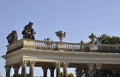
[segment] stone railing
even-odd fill
[[[120,53],[120,44],[100,44],[99,46],[98,44],[99,52],[106,52],[111,53],[109,52],[113,53],[111,52],[116,53]]]
[[[37,40],[22,39],[14,43],[7,46],[7,53],[8,53],[12,52],[21,48],[29,48],[36,49],[51,50],[59,50],[68,51],[73,52],[71,51],[80,52],[99,52],[114,53],[120,53],[120,44],[88,44],[74,43],[60,42],[45,41]]]
[[[37,40],[34,40],[33,46],[37,49],[49,49],[56,50],[57,46],[57,42],[50,42],[49,40],[49,42]]]

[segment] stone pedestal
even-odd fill
[[[58,42],[57,49],[60,50],[65,50],[66,48],[66,44],[61,42],[59,44]]]
[[[91,51],[95,51],[98,50],[98,45],[96,44],[90,44],[89,47],[90,52]]]

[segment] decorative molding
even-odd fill
[[[19,50],[8,54],[3,56],[6,60],[6,64],[14,64],[21,61],[22,60],[28,61],[32,62],[30,61],[45,62],[60,62],[75,63],[95,63],[110,64],[120,64],[120,53],[106,53],[90,52],[70,52],[60,51],[46,50],[34,49],[30,48],[32,49],[27,48],[23,48]]]

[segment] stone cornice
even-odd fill
[[[96,63],[111,64],[120,64],[120,53],[106,53],[90,52],[70,52],[64,51],[60,50],[62,51],[45,50],[34,49],[30,48],[32,49],[28,48],[23,48],[21,49],[20,49],[16,51],[3,56],[6,60],[6,63],[15,63],[21,60],[33,61],[44,62],[57,62],[62,61],[60,62],[76,63]]]

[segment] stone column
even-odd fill
[[[82,71],[81,67],[77,67],[76,70],[76,77],[82,77]]]
[[[43,68],[42,66],[43,72],[43,77],[47,77],[47,70],[48,68],[44,66]]]
[[[19,69],[20,66],[16,65],[13,66],[14,70],[14,77],[18,77],[18,73]]]
[[[50,67],[49,70],[50,68],[51,77],[54,77],[54,71],[55,67]]]
[[[96,68],[98,72],[98,77],[101,77],[101,72],[102,64],[96,64]]]
[[[63,71],[64,77],[67,77],[67,65],[68,67],[67,63],[64,62],[63,65]]]
[[[94,64],[89,64],[88,67],[88,71],[89,77],[93,77],[93,76]]]
[[[10,77],[10,72],[11,66],[7,65],[5,66],[6,70],[6,77]]]
[[[30,77],[34,77],[34,63],[36,63],[32,61],[31,63],[30,61]]]
[[[56,77],[60,77],[60,63],[57,63],[56,66]]]
[[[26,61],[22,62],[22,77],[27,77],[26,72],[26,62],[24,62]]]
[[[87,66],[85,69],[85,77],[89,77],[88,70]]]

